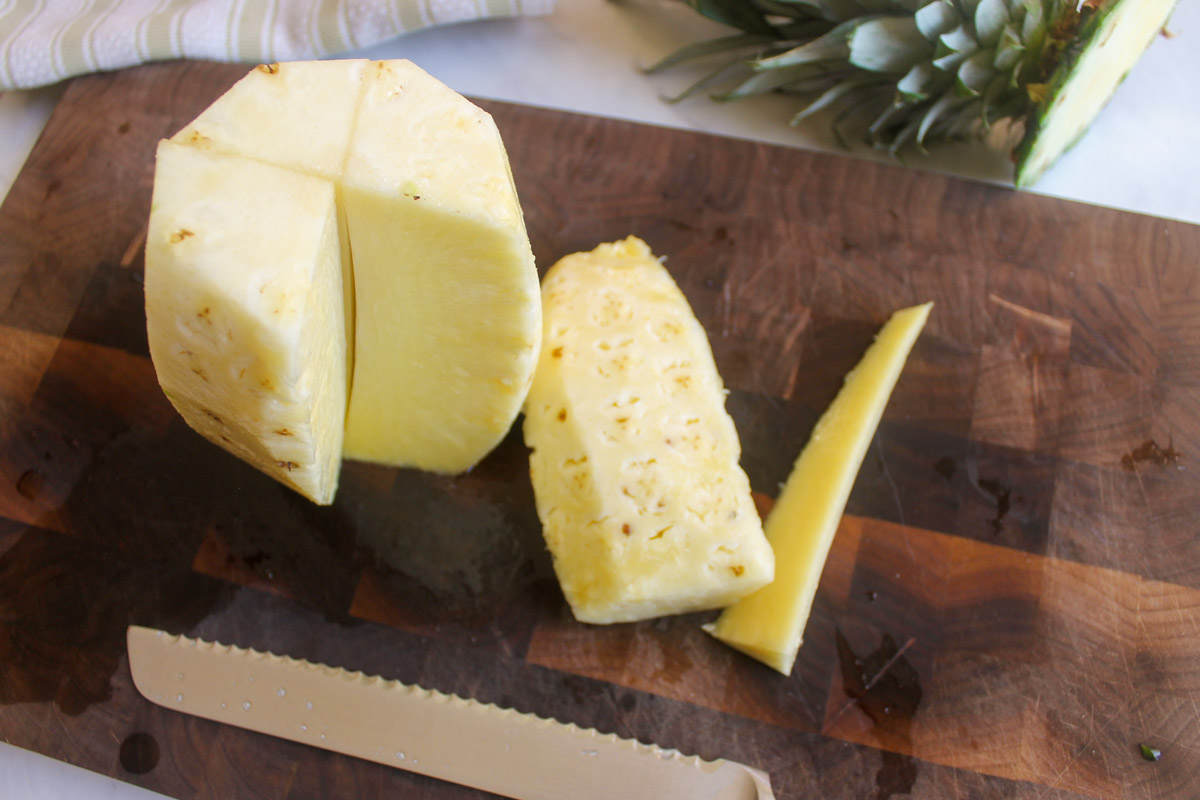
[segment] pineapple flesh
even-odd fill
[[[738,464],[740,445],[732,420],[724,409],[725,393],[707,339],[681,291],[644,242],[632,237],[564,258],[547,273],[543,284],[544,344],[534,382],[526,401],[524,428],[538,513],[561,587],[577,620],[593,623],[624,622],[724,606],[771,581],[775,562],[750,495],[749,481]]]
[[[334,186],[329,181],[248,159],[164,141],[159,144],[152,210],[147,237],[145,290],[150,351],[163,391],[191,427],[265,473],[320,503],[331,503],[339,474],[346,397],[344,317]]]
[[[470,467],[505,435],[519,411],[533,376],[541,330],[539,289],[531,252],[501,138],[490,116],[406,61],[372,63],[342,181],[357,292],[356,359],[353,391],[348,412],[345,448],[346,457],[455,474]]]
[[[776,580],[725,609],[715,622],[704,627],[711,635],[786,675],[791,674],[822,571],[851,489],[889,398],[911,350],[928,317],[932,303],[895,312],[857,366],[847,376],[843,388],[816,425],[766,522],[766,535],[776,554]]]
[[[241,155],[290,169],[333,179],[340,177],[349,147],[357,110],[364,85],[363,74],[369,62],[360,59],[322,62],[292,62],[257,66],[170,140],[194,147]]]
[[[446,472],[464,471],[485,456],[509,430],[531,381],[541,337],[541,308],[537,276],[503,143],[491,117],[407,61],[373,62],[358,60],[275,64],[257,67],[160,149],[149,229],[167,239],[147,242],[147,314],[152,356],[164,389],[189,423],[205,436],[320,503],[331,503],[341,456]],[[308,397],[300,389],[251,406],[229,385],[169,360],[186,351],[237,365],[260,361],[282,371],[269,380],[274,387],[290,387],[300,373],[321,390]],[[267,285],[284,260],[296,277],[309,268],[311,279],[294,281],[292,302],[321,312],[299,328],[282,330],[271,309],[245,300],[246,288]],[[240,335],[198,350],[183,319],[202,297],[215,317],[237,319],[262,335]],[[296,413],[310,420],[309,451],[280,454],[275,429],[297,436]],[[168,246],[177,231],[202,225],[205,233]],[[331,219],[314,217],[318,193]],[[185,216],[203,210],[200,223]]]
[[[1089,21],[1080,38],[1082,45],[1078,52],[1069,54],[1058,70],[1017,154],[1016,184],[1023,187],[1033,185],[1049,166],[1074,144],[1101,110],[1132,67],[1166,24],[1176,4],[1176,0],[1121,0],[1106,7]]]
[[[257,66],[170,140],[194,147],[241,155],[337,181],[343,169],[364,84],[363,74],[369,62],[365,60],[290,62]],[[338,203],[339,236],[345,308],[345,336],[347,344],[346,380],[349,385],[353,373],[355,296],[343,203]]]

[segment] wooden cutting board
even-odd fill
[[[131,622],[359,669],[770,771],[779,798],[1194,798],[1200,774],[1200,489],[1193,460],[1200,451],[1200,228],[1034,196],[893,166],[544,110],[489,103],[508,144],[538,265],[633,232],[664,256],[710,334],[755,491],[771,498],[818,417],[891,310],[926,300],[937,302],[859,476],[825,573],[797,666],[790,680],[723,647],[698,629],[711,613],[603,628],[574,623],[555,583],[535,515],[519,431],[470,474],[453,479],[347,463],[336,506],[318,509],[200,439],[181,422],[157,388],[144,334],[141,246],[157,140],[174,132],[245,72],[244,66],[167,63],[72,82],[0,214],[0,740],[178,797],[479,797],[474,791],[180,715],[147,703],[132,689],[122,639]],[[1161,761],[1143,760],[1141,743],[1161,749]]]

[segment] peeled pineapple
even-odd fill
[[[357,313],[354,384],[347,417],[345,455],[350,458],[452,473],[468,469],[500,441],[513,424],[531,382],[540,344],[541,309],[538,279],[504,148],[491,117],[407,62],[376,62],[370,66],[341,180],[355,273]]]
[[[559,582],[577,620],[610,624],[723,606],[771,581],[775,562],[752,500],[747,477],[738,464],[740,445],[734,425],[724,407],[725,394],[705,333],[676,284],[642,241],[632,238],[563,258],[544,277],[544,348],[526,404],[525,434],[537,507]]]
[[[210,439],[319,503],[332,502],[341,456],[446,472],[465,471],[491,450],[511,426],[530,384],[542,333],[538,280],[503,144],[490,116],[407,61],[355,61],[289,63],[259,66],[159,150],[146,259],[147,318],[152,357],[165,391],[189,424]],[[210,369],[194,364],[200,357],[227,366],[254,363],[284,395],[246,395],[238,379],[214,383]],[[214,318],[240,321],[224,339],[197,350],[188,316],[195,306],[209,308]],[[288,274],[288,302],[308,314],[299,326],[251,294]],[[292,436],[281,456],[278,429]]]
[[[346,399],[344,317],[334,189],[328,181],[237,156],[200,150],[167,141],[158,148],[159,182],[148,229],[145,285],[150,351],[162,388],[188,424],[206,437],[271,476],[320,503],[332,502],[339,470]]]

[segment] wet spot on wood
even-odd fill
[[[1136,471],[1138,464],[1146,463],[1161,467],[1170,466],[1182,468],[1180,464],[1181,456],[1173,447],[1173,443],[1169,442],[1167,448],[1163,449],[1155,440],[1151,439],[1144,442],[1138,447],[1121,457],[1121,464],[1124,469],[1131,472]]]
[[[943,457],[933,464],[933,468],[947,480],[951,480],[957,469],[957,464],[955,460],[949,457]]]
[[[23,497],[30,500],[35,500],[40,493],[44,482],[44,477],[40,472],[35,469],[28,469],[22,473],[17,482],[16,487],[19,494]]]
[[[981,478],[978,482],[979,487],[995,498],[997,503],[997,514],[989,523],[994,533],[999,534],[1003,529],[1004,520],[1010,510],[1011,496],[1011,487],[1005,485],[996,480]]]
[[[119,758],[122,767],[128,772],[134,774],[144,774],[154,769],[159,761],[160,752],[157,740],[149,734],[141,732],[130,734],[120,745]]]

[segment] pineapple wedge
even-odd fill
[[[463,472],[493,448],[510,429],[531,383],[541,336],[541,304],[536,271],[503,144],[490,116],[408,62],[377,62],[370,65],[342,181],[356,283],[357,315],[354,384],[346,425],[345,457],[449,473]]]
[[[199,148],[240,155],[337,181],[342,172],[364,84],[363,74],[370,61],[360,60],[289,62],[257,66],[170,140]],[[355,301],[351,263],[343,204],[338,202],[338,221],[345,309],[346,381],[349,386],[353,372]]]
[[[339,474],[346,397],[344,317],[334,186],[328,181],[248,159],[163,141],[158,148],[153,203],[147,237],[145,289],[149,349],[163,390],[189,426],[254,466],[319,503],[331,503]]]
[[[792,671],[823,568],[846,503],[870,442],[909,354],[933,306],[929,303],[895,312],[857,366],[847,376],[843,388],[816,425],[766,522],[766,534],[778,559],[775,581],[725,609],[717,620],[704,628],[714,637],[788,676]]]
[[[332,502],[337,466],[318,483],[294,479],[312,463],[326,464],[344,457],[456,473],[474,465],[501,440],[518,413],[531,380],[541,338],[541,307],[537,275],[504,148],[492,118],[409,62],[356,60],[276,64],[257,67],[160,149],[150,228],[167,239],[147,244],[147,313],[152,355],[164,388],[197,431],[321,503]],[[265,284],[277,268],[276,249],[286,252],[296,276],[303,260],[339,276],[294,284],[295,302],[325,309],[343,330],[334,338],[324,317],[319,329],[228,340],[210,355],[238,365],[249,360],[320,372],[322,385],[341,382],[341,389],[305,412],[321,430],[305,457],[275,457],[274,429],[293,431],[293,402],[305,405],[298,397],[252,407],[221,393],[235,388],[169,362],[168,353],[197,352],[177,318],[203,297],[214,311],[273,332],[279,322],[243,297],[248,288]],[[182,224],[174,215],[202,208],[206,236],[190,237],[186,247],[167,247]],[[334,225],[316,224],[308,197],[319,184],[327,195]],[[201,162],[211,171],[231,170],[225,183],[214,173],[190,185]],[[222,427],[216,427],[203,409],[219,413]],[[172,292],[150,290],[176,282]]]
[[[594,623],[616,623],[719,607],[766,584],[773,576],[774,560],[751,497],[748,479],[738,464],[741,443],[724,406],[725,393],[704,331],[693,315],[685,297],[645,243],[632,237],[560,260],[543,280],[544,345],[525,407],[524,435],[531,452],[531,473],[538,513],[561,587],[577,620]]]

